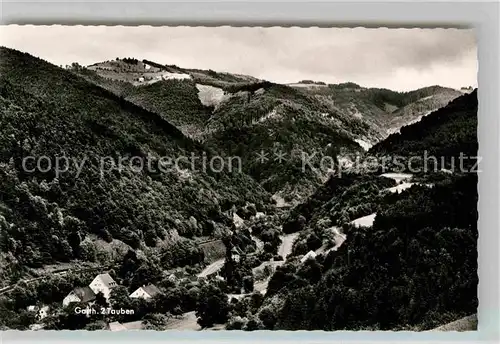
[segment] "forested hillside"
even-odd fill
[[[337,225],[347,237],[338,250],[330,250],[302,263],[292,259],[277,269],[270,281],[263,307],[257,313],[267,328],[292,330],[305,329],[344,330],[426,330],[477,312],[477,264],[478,212],[477,173],[472,170],[439,172],[432,171],[418,173],[414,178],[427,181],[427,185],[416,183],[400,193],[386,191],[396,182],[374,174],[363,175],[349,174],[333,177],[304,203],[294,208],[282,227],[285,232],[301,231],[291,254],[299,257],[310,250],[320,252],[329,233]],[[425,117],[422,121],[403,128],[400,134],[393,134],[369,151],[384,154],[398,154],[407,158],[420,154],[426,150],[449,159],[462,153],[477,156],[477,97],[475,92],[457,99],[445,107]],[[354,219],[371,213],[376,215],[372,226],[357,227],[349,223]]]
[[[469,157],[476,157],[478,148],[477,133],[477,89],[472,92],[457,98],[444,107],[423,118],[420,122],[401,128],[401,132],[393,134],[370,149],[369,153],[376,155],[422,156],[426,150],[428,155],[438,158],[438,164],[442,156],[447,164],[441,168],[451,168],[451,157],[456,157],[455,169],[459,168],[458,157],[462,154]],[[463,166],[472,167],[476,160],[470,158]],[[430,161],[429,166],[434,167]]]
[[[217,236],[229,229],[232,221],[222,213],[235,205],[243,205],[249,202],[262,205],[268,203],[270,195],[252,179],[241,173],[223,171],[219,173],[199,168],[194,171],[179,171],[172,168],[159,173],[158,157],[201,156],[206,153],[209,158],[217,153],[188,138],[161,116],[140,107],[71,73],[27,54],[1,47],[0,54],[0,244],[2,254],[2,273],[13,274],[16,268],[34,267],[58,261],[66,261],[77,258],[85,260],[81,245],[87,236],[92,234],[108,241],[119,239],[133,248],[145,247],[174,242],[178,237]],[[54,167],[57,157],[67,157],[69,162],[68,170],[57,176]],[[110,168],[111,159],[125,158],[126,163],[121,170]],[[40,168],[35,168],[35,159],[45,157]],[[145,166],[152,165],[153,169],[139,167],[141,158]],[[34,158],[23,167],[24,157]],[[140,158],[131,163],[131,157]]]
[[[357,329],[385,330],[400,329],[430,329],[441,323],[477,312],[477,177],[471,174],[438,184],[431,189],[424,187],[410,189],[396,201],[382,205],[372,228],[353,228],[347,234],[347,239],[338,251],[333,251],[325,257],[321,256],[302,265],[289,264],[279,268],[270,281],[266,298],[278,293],[285,300],[277,310],[275,329],[322,329],[326,330]]]
[[[312,192],[323,180],[327,171],[319,169],[318,162],[321,157],[326,154],[326,146],[332,145],[340,156],[358,153],[363,149],[352,139],[370,128],[364,123],[330,114],[325,115],[326,108],[312,99],[289,87],[271,84],[257,92],[251,93],[247,91],[225,102],[216,110],[209,123],[210,136],[207,140],[207,144],[218,147],[232,155],[241,156],[248,173],[272,193],[282,191],[288,199],[297,199]],[[316,172],[303,168],[304,156],[316,155],[316,159],[312,159],[312,164],[318,168]],[[282,152],[286,155],[282,161],[277,161],[274,153]],[[258,156],[260,152],[266,153],[266,161],[259,161]]]
[[[316,168],[328,145],[335,146],[336,154],[347,161],[405,124],[417,120],[429,111],[436,109],[462,93],[458,91],[437,86],[429,87],[409,92],[397,92],[385,89],[365,88],[353,83],[330,85],[305,81],[296,84],[280,85],[243,75],[216,72],[211,70],[184,69],[177,66],[161,64],[147,60],[127,59],[118,59],[94,64],[86,68],[77,65],[72,67],[72,71],[130,101],[159,114],[179,128],[185,134],[231,156],[241,157],[244,169],[268,191],[295,204],[314,191],[327,177],[328,171]],[[303,170],[303,153],[309,156],[316,153],[316,158],[310,161],[315,170]],[[277,151],[287,155],[277,163],[274,159]],[[267,154],[267,161],[258,160],[263,152]],[[182,79],[162,80],[169,77]]]
[[[365,88],[353,83],[345,83],[341,84],[330,84],[323,87],[300,87],[299,90],[307,94],[313,95],[319,102],[324,104],[334,111],[347,114],[368,124],[373,132],[367,132],[364,136],[366,141],[373,143],[378,142],[392,132],[397,132],[403,126],[418,120],[429,113],[442,107],[455,98],[461,95],[461,91],[438,86],[432,86],[406,92],[398,92],[386,89],[376,88]]]
[[[394,169],[398,172],[416,172],[417,177],[430,180],[442,180],[448,178],[447,174],[437,173],[442,169],[448,169],[453,168],[453,172],[462,174],[473,169],[477,161],[477,90],[456,99],[448,105],[425,117],[419,122],[402,128],[400,133],[394,133],[370,149],[367,156],[376,156],[381,162],[383,157],[388,157],[385,163],[376,170],[386,172]],[[358,174],[353,172],[345,172],[342,178],[332,177],[303,203],[292,209],[283,227],[285,232],[295,232],[303,228],[299,224],[301,215],[304,219],[307,227],[315,227],[318,221],[322,219],[328,219],[334,225],[340,226],[354,219],[377,211],[385,195],[381,194],[381,190],[397,185],[392,179],[381,177],[373,173]],[[463,164],[464,170],[460,171],[460,153],[470,158],[464,160]],[[427,170],[424,170],[425,154],[427,154]],[[394,164],[394,157],[400,158],[400,164]],[[411,156],[419,158],[409,162]]]
[[[171,316],[196,318],[202,328],[224,323],[227,329],[338,330],[426,330],[477,312],[477,174],[470,169],[477,160],[469,158],[461,171],[452,161],[462,155],[477,156],[477,91],[456,98],[458,91],[435,86],[409,92],[365,88],[352,83],[333,85],[307,80],[291,85],[281,85],[241,75],[183,68],[129,58],[103,62],[85,68],[76,64],[64,70],[23,52],[0,48],[0,264],[3,290],[0,305],[6,315],[0,321],[6,327],[24,329],[36,322],[25,308],[40,301],[51,305],[54,315],[45,321],[46,328],[102,328],[102,323],[73,315],[72,308],[59,306],[63,297],[75,287],[87,284],[93,273],[108,271],[119,284],[109,301],[115,307],[128,307],[138,311],[132,318],[154,329],[165,329]],[[129,294],[145,283],[157,283],[160,293],[149,301],[130,300]],[[396,157],[408,162],[412,157],[421,157],[402,169],[391,160],[377,161],[369,172],[365,159]],[[336,174],[320,164],[325,155],[336,163],[358,161]],[[217,156],[222,160],[235,162],[234,169],[208,167],[206,162]],[[422,167],[425,154],[438,158],[424,169],[414,172],[413,168]],[[182,157],[179,168],[161,162]],[[372,221],[362,226],[357,221],[367,217]],[[112,316],[106,322],[130,319]],[[407,177],[393,177],[404,171]]]
[[[188,70],[173,66],[165,66],[149,61],[139,62],[131,67],[119,61],[112,61],[85,68],[73,67],[72,71],[136,104],[158,113],[193,138],[218,151],[241,158],[244,171],[255,179],[268,191],[274,193],[278,192],[289,200],[297,201],[320,185],[326,175],[326,171],[303,171],[301,152],[321,156],[328,144],[334,145],[341,155],[359,152],[363,149],[355,142],[355,138],[369,134],[376,135],[367,123],[343,113],[331,112],[329,108],[311,96],[300,92],[293,88],[245,76],[199,70]],[[142,83],[135,80],[143,74],[146,79],[151,72],[145,72],[142,67],[144,63],[151,64],[168,75],[173,72],[190,77],[182,80],[153,80]],[[210,105],[202,105],[203,96],[197,87],[207,88],[218,95]],[[277,150],[286,154],[285,159],[278,162],[274,160]],[[258,160],[258,155],[265,151],[268,159],[264,162]],[[317,165],[319,158],[312,162]],[[110,72],[108,64],[113,66]]]
[[[111,78],[107,69],[103,70],[99,69],[93,70],[74,65],[70,70],[82,76],[89,81],[106,89],[123,98],[148,110],[158,114],[177,127],[188,136],[195,135],[203,131],[203,127],[210,117],[212,108],[203,105],[199,100],[198,93],[194,80],[181,79],[159,80],[153,83],[148,83],[138,86],[133,84],[133,78],[127,81],[126,76],[130,77],[130,74],[136,78],[139,73],[133,72],[128,73],[120,69],[111,76],[122,76],[126,80]]]

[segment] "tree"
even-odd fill
[[[162,269],[158,265],[151,262],[143,262],[139,267],[133,274],[132,280],[130,282],[130,287],[133,289],[137,288],[145,284],[154,283],[160,280],[162,275]]]
[[[222,324],[226,323],[228,319],[229,307],[227,296],[220,288],[212,284],[207,285],[202,287],[197,305],[196,313],[195,313],[198,318],[198,324],[203,328],[211,327],[215,324]]]
[[[322,276],[322,266],[318,263],[316,259],[307,259],[301,267],[297,273],[297,275],[307,280],[312,283],[317,283],[320,279]]]
[[[243,279],[243,286],[245,293],[249,293],[253,292],[254,288],[254,280],[253,275],[249,275],[251,276],[245,276]]]
[[[246,323],[248,320],[239,316],[234,316],[236,317],[232,317],[226,327],[226,330],[243,330],[243,329],[246,324]]]
[[[78,71],[82,68],[77,62],[73,62],[71,65],[72,69],[76,71]]]
[[[253,331],[258,330],[263,328],[263,325],[259,318],[252,316],[248,321],[245,326],[244,329],[246,331]]]
[[[89,323],[90,319],[87,315],[80,312],[79,313],[75,312],[76,308],[82,309],[86,309],[87,304],[81,303],[76,304],[72,304],[66,307],[59,311],[54,316],[46,318],[45,324],[45,328],[49,330],[77,330],[82,329]]]
[[[186,288],[178,287],[176,288],[172,288],[165,291],[166,292],[155,296],[154,299],[155,299],[158,311],[166,313],[167,312],[178,315],[177,308],[182,308],[183,304],[183,299],[189,297],[188,292],[184,289]]]
[[[117,309],[121,308],[125,309],[129,309],[131,308],[132,300],[130,299],[128,291],[126,287],[119,285],[112,289],[110,293],[109,301],[113,308]]]
[[[269,330],[273,330],[277,322],[277,317],[275,313],[269,307],[265,307],[260,311],[259,315],[259,319],[261,320],[264,327],[265,328]]]
[[[97,250],[95,245],[91,240],[87,239],[83,240],[80,244],[79,250],[78,251],[82,260],[91,262],[95,262],[97,258]]]
[[[164,330],[167,323],[170,319],[172,315],[168,313],[164,314],[154,313],[153,314],[149,314],[144,317],[142,321],[145,330],[151,330],[160,331]]]
[[[102,292],[98,292],[96,295],[95,304],[96,307],[97,305],[97,309],[104,308],[108,307],[109,306],[107,301],[103,293]]]
[[[308,250],[313,250],[313,251],[321,247],[322,243],[322,241],[318,236],[317,234],[313,232],[313,233],[310,234],[307,240],[307,246]]]
[[[67,240],[63,239],[62,238],[59,242],[58,253],[59,251],[59,257],[57,257],[57,259],[64,262],[68,262],[73,256],[73,250]]]

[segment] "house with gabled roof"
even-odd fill
[[[240,250],[235,246],[234,246],[231,251],[231,259],[236,262],[239,262],[242,254],[241,250]]]
[[[129,297],[132,298],[137,298],[150,299],[161,292],[155,285],[151,284],[149,285],[140,287],[133,292]]]
[[[71,303],[77,302],[81,302],[86,303],[95,300],[96,296],[94,292],[90,287],[86,286],[84,287],[78,287],[72,290],[63,300],[63,305],[66,306],[70,304]]]
[[[309,259],[314,259],[316,257],[316,253],[315,252],[311,250],[312,251],[310,251],[305,255],[301,258],[300,262],[303,263]]]
[[[89,285],[89,286],[95,294],[99,293],[100,292],[103,294],[106,299],[109,299],[110,293],[113,288],[117,286],[117,284],[113,279],[108,273],[104,273],[106,274],[101,274],[97,275],[94,279]]]

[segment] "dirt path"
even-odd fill
[[[169,320],[165,326],[165,330],[194,330],[198,331],[202,329],[197,323],[197,318],[195,314],[195,311],[191,311],[183,314],[178,318],[173,318]]]
[[[410,180],[413,176],[412,174],[398,173],[385,173],[380,175],[382,177],[390,178],[394,180],[399,184],[401,181],[406,180]]]
[[[323,254],[327,255],[330,251],[334,250],[335,251],[342,245],[347,238],[347,236],[341,232],[339,228],[334,226],[334,227],[329,228],[326,230],[330,230],[334,236],[335,244],[334,246],[327,249],[327,245],[325,244],[315,251],[316,254]]]
[[[356,220],[351,221],[351,225],[352,224],[357,227],[370,227],[372,226],[376,216],[376,213],[374,213],[372,214],[355,219]]]
[[[299,233],[293,233],[287,235],[281,236],[281,238],[282,242],[278,249],[278,254],[283,257],[285,261],[288,254],[289,255],[292,251],[293,244]]]

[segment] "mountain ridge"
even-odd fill
[[[286,198],[299,200],[308,195],[327,178],[328,172],[316,169],[316,173],[295,171],[301,164],[300,159],[287,162],[280,168],[256,164],[255,160],[261,152],[271,152],[280,149],[291,155],[296,149],[287,142],[293,141],[301,142],[300,147],[308,154],[323,153],[327,146],[334,145],[340,158],[347,161],[354,155],[361,154],[388,135],[387,128],[401,125],[422,118],[424,110],[436,108],[459,94],[442,87],[433,86],[405,93],[381,89],[364,88],[353,83],[330,85],[319,82],[313,84],[319,88],[313,90],[270,82],[248,76],[197,69],[185,69],[177,66],[160,64],[152,61],[127,58],[93,64],[86,69],[73,66],[72,70],[88,79],[143,107],[160,114],[180,128],[187,135],[231,156],[240,156],[246,171],[270,192]],[[438,101],[428,101],[410,108],[415,101],[446,92]],[[329,132],[330,139],[313,138],[316,133]],[[295,120],[300,120],[304,128],[296,130]],[[388,113],[386,107],[392,101],[393,112]],[[385,124],[388,120],[393,122],[389,127]],[[381,106],[384,100],[387,105]]]
[[[11,261],[10,266],[38,266],[56,261],[83,258],[81,245],[89,235],[96,235],[108,241],[118,239],[135,249],[140,248],[145,251],[162,250],[178,241],[191,242],[193,237],[210,236],[220,237],[230,230],[232,222],[224,213],[233,206],[244,206],[247,202],[270,206],[270,195],[249,177],[240,172],[202,170],[198,163],[195,170],[182,173],[174,168],[166,168],[164,173],[159,173],[158,158],[197,155],[215,156],[216,152],[189,138],[159,115],[144,109],[74,74],[25,53],[0,47],[0,105],[3,113],[0,139],[1,179],[0,204],[2,212],[0,245]],[[68,157],[68,169],[58,175],[53,164],[46,171],[29,164],[29,172],[23,165],[26,157],[45,157],[53,163],[61,156]],[[108,168],[110,159],[128,159],[122,169]],[[131,158],[142,159],[143,166],[131,163]],[[152,169],[144,167],[151,162]]]

